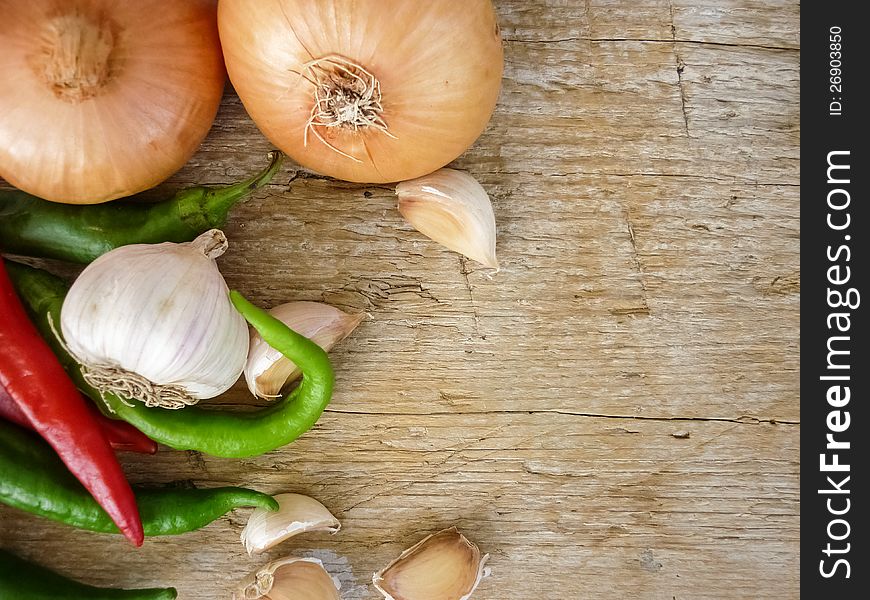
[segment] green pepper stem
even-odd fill
[[[223,227],[233,206],[253,191],[265,185],[277,173],[284,155],[277,150],[269,154],[270,164],[257,174],[241,182],[224,186],[195,186],[179,190],[170,199],[155,203],[118,201],[95,205],[67,205],[45,201],[16,190],[0,190],[0,251],[19,255],[50,258],[86,264],[105,253],[122,245],[190,241],[209,229]]]
[[[268,155],[270,163],[264,170],[243,181],[225,186],[207,189],[203,199],[203,207],[209,221],[215,227],[222,226],[230,209],[241,199],[245,197],[251,192],[268,183],[273,177],[282,164],[284,155],[281,151],[273,150]]]

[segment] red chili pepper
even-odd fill
[[[107,439],[84,400],[28,317],[12,285],[2,261],[0,259],[0,382],[35,429],[53,447],[65,464],[109,515],[124,535],[136,546],[140,546],[145,538],[134,495]]]
[[[95,406],[86,399],[86,403],[102,429],[113,449],[117,451],[126,451],[147,454],[154,454],[157,450],[157,443],[150,439],[137,429],[125,422],[108,418],[99,412]],[[32,430],[33,426],[3,386],[0,384],[0,418],[1,418]]]

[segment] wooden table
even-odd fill
[[[232,246],[220,265],[229,283],[262,305],[316,299],[369,317],[333,354],[338,387],[332,404],[315,429],[290,447],[252,460],[224,460],[163,449],[156,457],[124,457],[132,480],[149,483],[242,484],[270,492],[295,491],[316,496],[343,521],[339,535],[304,534],[268,554],[317,556],[342,580],[345,599],[373,598],[370,575],[423,535],[454,523],[491,555],[492,577],[483,582],[474,600],[625,598],[794,598],[798,597],[799,285],[799,2],[497,0],[507,59],[502,95],[489,129],[455,165],[476,175],[490,193],[497,214],[501,271],[495,275],[423,238],[398,216],[393,188],[335,182],[288,165],[267,190],[235,212],[226,230]],[[184,537],[150,540],[138,551],[116,538],[80,532],[7,509],[0,511],[1,545],[90,583],[120,585],[174,584],[183,599],[227,598],[235,581],[267,560],[247,556],[237,537],[249,513],[243,510]],[[236,180],[261,167],[270,148],[229,89],[211,135],[189,165],[162,188]],[[221,400],[232,405],[250,402],[242,382]]]

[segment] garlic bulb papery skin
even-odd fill
[[[267,312],[301,335],[309,338],[328,352],[339,342],[350,334],[362,321],[364,314],[352,315],[323,303],[300,301],[278,305]],[[278,397],[283,387],[298,378],[302,371],[289,359],[266,343],[256,330],[252,330],[247,361],[244,371],[246,382],[251,393],[260,398],[273,399]]]
[[[244,579],[238,588],[233,593],[233,600],[340,600],[340,582],[328,573],[319,559],[287,557],[269,563]]]
[[[477,546],[462,535],[454,526],[431,535],[406,550],[386,567],[373,576],[373,586],[388,600],[468,600],[482,579],[490,574],[485,565],[490,555],[481,555]]]
[[[499,265],[496,256],[496,222],[489,196],[479,182],[466,172],[444,168],[422,177],[399,183],[396,188],[399,212],[415,229],[451,250],[462,254],[490,268],[498,269]]]
[[[249,554],[260,553],[298,534],[313,531],[326,531],[334,534],[340,530],[340,523],[325,506],[315,499],[301,494],[287,493],[273,496],[279,504],[278,512],[259,508],[254,509],[240,537]]]
[[[227,249],[227,239],[220,230],[212,229],[189,243],[140,244],[124,246],[108,252],[89,265],[73,283],[62,306],[61,331],[69,350],[82,365],[84,378],[96,388],[132,400],[140,400],[149,406],[180,408],[217,395],[230,388],[240,376],[245,364],[249,341],[247,324],[230,302],[228,288],[214,260]]]

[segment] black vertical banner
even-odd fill
[[[870,58],[869,30],[857,11],[864,3],[819,2],[803,4],[801,12],[801,497],[801,588],[804,598],[858,599],[870,597],[870,565],[866,548],[870,541],[866,526],[870,444],[867,403],[870,372],[865,303],[870,303],[870,291],[866,286],[870,257],[866,252],[870,226],[867,208],[868,153],[870,132],[864,113],[869,109],[864,59]]]

